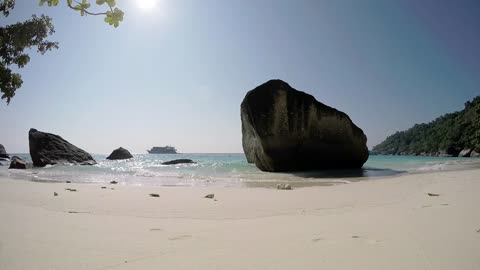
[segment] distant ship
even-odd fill
[[[147,150],[148,153],[151,154],[177,154],[177,151],[175,147],[171,146],[166,146],[162,147],[152,147],[151,150]]]

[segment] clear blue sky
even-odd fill
[[[11,152],[28,152],[28,131],[31,127],[58,134],[81,148],[94,153],[107,153],[120,145],[138,154],[155,145],[173,144],[182,152],[242,152],[241,139],[240,104],[246,92],[269,79],[280,78],[296,88],[311,93],[320,101],[347,113],[367,134],[369,148],[380,142],[388,135],[417,123],[430,121],[442,114],[462,109],[464,102],[480,94],[480,1],[418,0],[323,0],[313,1],[271,0],[234,1],[158,0],[156,8],[149,10],[140,9],[136,0],[117,0],[118,4],[126,13],[124,22],[116,29],[109,26],[99,17],[81,17],[62,4],[54,8],[38,7],[37,1],[18,0],[16,8],[7,19],[0,18],[1,25],[25,19],[31,15],[45,13],[52,17],[57,32],[49,39],[60,42],[60,48],[43,56],[32,53],[32,60],[21,72],[24,82],[9,106],[0,103],[0,142]]]

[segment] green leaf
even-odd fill
[[[105,0],[110,7],[115,7],[116,3],[115,0]]]

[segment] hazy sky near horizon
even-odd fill
[[[107,153],[120,145],[137,154],[156,145],[174,144],[180,152],[242,152],[241,139],[240,104],[246,92],[271,79],[283,79],[295,88],[312,94],[320,101],[345,112],[367,135],[369,148],[378,143],[393,132],[406,129],[416,123],[428,122],[445,113],[462,110],[464,102],[480,94],[480,1],[474,0],[362,0],[333,0],[303,1],[279,0],[234,0],[230,1],[196,0],[157,0],[156,7],[148,10],[140,9],[137,0],[117,0],[117,4],[125,11],[125,19],[117,30],[109,26],[99,17],[81,17],[62,4],[55,8],[39,7],[36,1],[17,0],[16,7],[8,18],[0,17],[0,26],[29,18],[33,14],[44,13],[52,17],[57,32],[49,39],[60,42],[60,48],[41,56],[32,52],[30,62],[21,72],[24,83],[8,107],[3,100],[0,104],[0,141],[10,153],[28,152],[28,130],[32,128],[57,134],[83,149],[93,153]]]

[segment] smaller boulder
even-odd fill
[[[93,165],[97,163],[90,154],[68,142],[58,135],[39,131],[32,128],[29,132],[29,144],[30,154],[34,166],[39,167],[43,167],[49,164],[51,165],[69,163],[80,165]]]
[[[0,145],[0,160],[3,159],[8,159],[9,157],[9,155],[7,154],[5,149],[3,145],[1,143]]]
[[[458,155],[458,157],[470,157],[472,150],[473,149],[465,149],[461,151]]]
[[[132,154],[126,149],[121,147],[119,148],[114,150],[107,158],[109,160],[121,160],[133,158]]]
[[[480,157],[480,153],[477,152],[477,151],[473,151],[470,153],[470,157]]]
[[[27,165],[26,161],[16,156],[15,156],[13,157],[12,157],[9,169],[26,169]]]
[[[457,157],[461,151],[461,149],[458,149],[452,146],[450,146],[445,149],[440,150],[439,155],[437,156],[442,157]]]
[[[187,164],[196,163],[192,160],[188,159],[175,159],[177,160],[166,161],[168,162],[163,162],[162,165],[168,165],[183,164]]]

